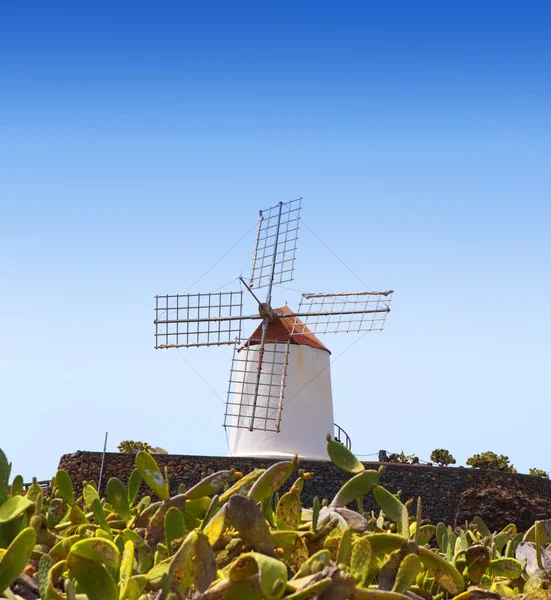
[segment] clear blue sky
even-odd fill
[[[81,449],[100,450],[107,429],[110,451],[124,438],[142,439],[176,453],[226,454],[221,403],[177,353],[153,350],[153,295],[183,292],[257,221],[257,209],[303,195],[303,219],[370,287],[396,290],[386,331],[367,335],[332,366],[336,420],[350,433],[356,453],[403,450],[427,459],[434,447],[448,448],[462,464],[472,453],[491,450],[508,455],[521,471],[533,466],[551,470],[551,458],[541,451],[549,438],[551,303],[550,257],[551,46],[549,2],[477,2],[138,2],[5,3],[0,10],[0,253],[1,259],[0,444],[25,478],[52,476],[61,454]],[[363,286],[304,228],[301,233],[294,288],[309,291],[357,290]],[[225,395],[231,349],[185,350],[185,356],[221,396]],[[240,275],[253,249],[252,234],[201,281],[193,291],[210,291]],[[337,335],[324,340],[337,356],[355,339]],[[297,294],[280,289],[274,298],[294,304]]]

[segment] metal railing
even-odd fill
[[[345,446],[349,450],[351,450],[351,440],[349,436],[344,429],[335,423],[334,424],[335,430],[336,436],[335,434],[335,439]]]
[[[24,483],[23,486],[24,491],[28,491],[28,490],[33,483],[36,483],[40,485],[43,489],[47,489],[51,487],[51,480],[43,480],[41,481],[34,481],[30,483]]]

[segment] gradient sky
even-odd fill
[[[104,433],[109,430],[109,451],[125,438],[145,440],[175,453],[225,455],[222,404],[177,352],[153,350],[154,294],[182,293],[256,223],[258,210],[302,195],[304,221],[370,288],[396,290],[385,332],[368,334],[332,366],[336,421],[350,433],[357,454],[402,450],[427,460],[434,447],[448,448],[462,464],[472,453],[490,450],[508,455],[521,472],[533,466],[551,471],[551,457],[542,451],[549,437],[551,304],[550,258],[551,50],[549,2],[477,2],[138,2],[4,3],[0,9],[0,307],[2,315],[0,357],[0,445],[24,477],[50,478],[64,452],[102,449]],[[364,286],[304,227],[301,231],[294,289],[309,291],[357,291]],[[223,399],[232,355],[229,347],[181,351]],[[247,271],[254,241],[252,233],[192,289],[210,292]],[[336,358],[355,338],[344,335],[324,338]],[[276,290],[274,303],[297,303],[297,292]]]

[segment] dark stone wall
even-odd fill
[[[435,522],[441,521],[453,525],[459,525],[479,514],[494,530],[514,521],[520,529],[527,529],[535,519],[551,518],[551,480],[526,475],[468,468],[440,467],[386,463],[386,473],[382,476],[381,484],[394,493],[402,489],[402,501],[421,496],[423,503],[423,515]],[[267,468],[278,461],[268,459],[173,455],[154,455],[162,471],[167,466],[173,494],[182,481],[189,488],[200,480],[201,474],[233,468],[246,474],[255,468]],[[350,476],[336,467],[329,461],[301,461],[299,467],[312,473],[312,478],[305,483],[302,499],[305,505],[310,506],[314,496],[331,499]],[[80,451],[62,456],[59,466],[68,472],[76,486],[80,488],[83,480],[99,480],[102,453]],[[134,467],[134,456],[120,453],[106,453],[102,488],[109,478],[115,476],[126,482]],[[363,499],[366,510],[379,510],[369,494]],[[381,463],[365,462],[366,468],[377,469]],[[294,480],[292,476],[283,489],[287,490]],[[144,486],[143,493],[150,493]]]

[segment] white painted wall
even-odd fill
[[[330,368],[330,354],[325,350],[299,345],[290,344],[280,432],[230,428],[230,456],[292,457],[297,452],[301,458],[315,459],[327,459],[326,446],[326,433],[333,435],[333,413]],[[241,389],[252,390],[256,379],[254,368],[248,368],[244,376],[244,383],[237,386],[235,399]],[[241,350],[240,361],[248,360],[250,365],[256,365],[258,358],[258,346]],[[268,394],[269,372],[261,375],[260,394]],[[241,408],[241,422],[247,425],[250,421],[250,409]],[[281,374],[281,366],[274,365],[272,382],[278,382]],[[273,398],[269,404],[275,408],[268,413],[275,416],[278,399]],[[270,355],[265,356],[264,366],[271,361]],[[266,344],[265,353],[270,353],[270,344]]]

